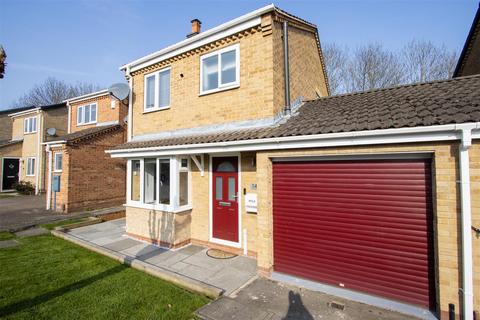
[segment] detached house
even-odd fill
[[[58,135],[62,135],[66,133],[67,129],[67,111],[65,103],[36,107],[32,107],[12,110],[8,115],[9,119],[4,118],[3,122],[7,128],[11,128],[11,138],[0,145],[0,158],[2,158],[2,182],[0,191],[7,191],[12,190],[14,183],[21,180],[31,182],[35,187],[36,194],[45,190],[46,183],[45,178],[45,153],[41,144],[54,138]]]
[[[170,248],[193,244],[216,248],[256,258],[259,274],[287,281],[319,282],[339,294],[350,292],[363,301],[383,302],[393,309],[417,315],[447,318],[450,303],[471,319],[472,311],[480,308],[480,243],[473,230],[480,225],[480,75],[330,97],[317,29],[314,25],[270,5],[201,33],[199,20],[192,21],[192,33],[183,41],[122,66],[131,87],[128,120],[128,142],[107,151],[114,159],[127,159],[126,210],[126,232],[132,237]]]
[[[102,208],[120,205],[124,202],[125,194],[125,162],[118,159],[113,159],[105,154],[105,150],[109,149],[126,141],[126,133],[124,126],[127,114],[127,105],[113,97],[107,89],[66,100],[68,115],[68,133],[44,143],[48,161],[47,174],[48,183],[46,208],[66,213],[96,208]]]

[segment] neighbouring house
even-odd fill
[[[64,103],[50,105],[10,110],[8,114],[9,119],[2,117],[1,124],[6,126],[11,129],[11,138],[0,145],[0,156],[2,159],[2,182],[0,191],[7,191],[12,189],[15,182],[20,181],[24,181],[31,182],[35,187],[35,193],[37,194],[45,190],[45,153],[41,144],[54,138],[58,135],[62,135],[66,133],[67,127],[67,109]]]
[[[476,74],[480,74],[480,7],[480,3],[476,13],[476,14],[462,51],[455,70],[453,76],[455,77],[472,75]]]
[[[104,151],[127,141],[124,126],[127,114],[127,104],[118,100],[110,94],[108,89],[66,100],[68,107],[68,133],[44,144],[48,157],[47,175],[48,183],[46,209],[51,209],[65,213],[116,206],[124,203],[126,174],[125,161],[120,159],[112,159]],[[58,178],[59,189],[53,188]]]
[[[126,231],[129,236],[170,248],[193,244],[220,249],[256,258],[259,275],[299,282],[318,281],[325,290],[339,294],[349,292],[349,297],[419,316],[447,319],[450,305],[471,320],[473,310],[480,310],[480,241],[474,230],[480,223],[480,75],[330,97],[317,29],[314,25],[270,5],[201,33],[199,20],[192,20],[192,33],[183,41],[122,66],[131,87],[128,120],[128,142],[107,151],[114,159],[127,159],[126,209]]]

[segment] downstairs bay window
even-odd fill
[[[129,160],[128,165],[127,204],[128,206],[172,212],[186,210],[191,208],[191,193],[190,162],[188,158],[184,157],[163,157],[159,158],[151,158],[135,159]]]

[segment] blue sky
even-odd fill
[[[1,0],[0,5],[0,41],[7,53],[7,69],[5,78],[0,81],[0,109],[5,109],[33,86],[50,76],[70,82],[87,82],[106,87],[115,82],[124,81],[123,74],[117,69],[121,65],[183,39],[190,30],[190,19],[197,18],[201,19],[203,31],[268,4],[273,1],[238,0],[234,1],[180,1],[72,0]],[[432,1],[411,0],[395,1],[391,0],[325,1],[315,0],[283,1],[273,2],[284,10],[317,24],[322,42],[333,42],[353,48],[368,42],[378,42],[393,50],[398,49],[413,38],[430,40],[437,44],[444,44],[450,49],[460,52],[478,6],[478,0]]]

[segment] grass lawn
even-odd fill
[[[0,232],[0,241],[7,240],[15,238],[15,235],[14,234],[7,231],[4,231]]]
[[[50,235],[43,235],[35,237],[16,239],[21,243],[18,247],[0,250],[0,318],[5,319],[176,319],[192,319],[194,311],[209,301],[207,297],[189,292],[172,284],[120,264],[115,261]]]

